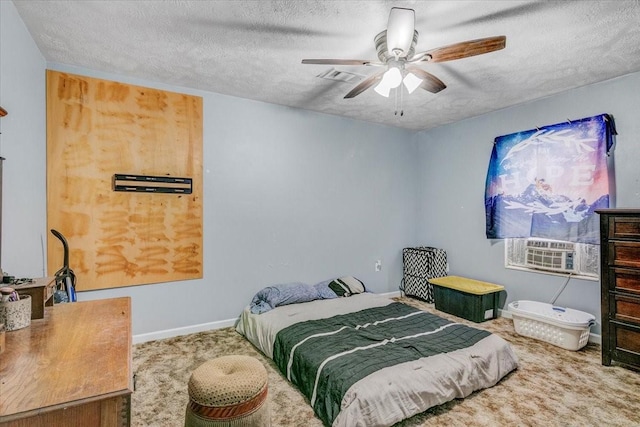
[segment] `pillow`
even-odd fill
[[[298,282],[282,284],[265,287],[256,294],[251,301],[250,308],[251,313],[260,314],[267,312],[278,306],[312,301],[320,298],[318,291],[313,286]]]
[[[360,293],[365,292],[365,288],[363,282],[356,278],[352,276],[345,276],[340,278],[332,280],[329,284],[329,288],[333,290],[338,296],[345,297]]]
[[[318,292],[319,295],[321,299],[331,299],[336,298],[339,296],[328,286],[332,281],[332,279],[328,280],[326,280],[322,282],[315,284],[314,287]]]

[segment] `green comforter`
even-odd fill
[[[359,380],[380,369],[402,363],[468,347],[488,336],[489,332],[476,329],[444,319],[401,303],[393,303],[386,306],[367,309],[357,312],[324,319],[301,322],[285,328],[277,334],[274,349],[274,360],[281,372],[307,396],[316,413],[326,425],[331,425],[340,410],[342,398],[348,389]]]

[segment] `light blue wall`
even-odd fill
[[[15,276],[40,276],[42,261],[40,239],[46,231],[45,150],[45,65],[51,69],[196,95],[203,97],[204,183],[204,279],[79,293],[79,300],[124,296],[132,296],[134,334],[143,334],[236,318],[258,289],[270,284],[294,281],[313,283],[339,275],[351,274],[361,278],[370,289],[377,292],[397,291],[402,268],[401,248],[416,243],[417,150],[413,132],[279,106],[56,64],[45,64],[41,57],[24,71],[5,61],[21,54],[25,44],[33,51],[33,43],[10,2],[1,2],[3,9],[2,88],[14,85],[19,89],[2,93],[2,105],[8,108],[13,121],[26,128],[4,138],[3,147],[15,146],[20,155],[19,169],[5,170],[5,213],[20,200],[25,200],[28,219],[17,214],[5,216],[5,248],[19,248],[19,254],[5,257],[4,268]],[[23,97],[30,104],[26,110],[13,108],[12,104]],[[374,264],[380,258],[383,264],[382,272],[374,272]],[[22,139],[26,134],[32,139],[33,150]],[[24,174],[26,168],[37,171],[37,177]],[[33,228],[31,216],[38,226]]]
[[[10,274],[20,277],[40,277],[45,273],[44,253],[46,249],[41,238],[46,232],[46,133],[45,92],[45,60],[27,31],[12,2],[0,1],[0,105],[8,111],[8,115],[0,119],[0,156],[6,158],[3,169],[2,268]]]
[[[508,296],[507,302],[526,299],[549,302],[565,281],[562,277],[504,269],[504,243],[485,239],[484,188],[488,164],[495,137],[541,126],[605,113],[613,114],[619,133],[613,159],[615,174],[617,207],[640,207],[640,168],[637,163],[640,158],[640,121],[638,117],[640,110],[640,72],[631,75],[584,87],[555,96],[462,121],[418,134],[420,163],[420,188],[418,198],[420,205],[418,225],[421,243],[446,248],[451,269],[450,273],[498,283],[505,286]],[[555,303],[591,313],[600,318],[600,282],[572,279]],[[599,334],[599,325],[591,330]]]

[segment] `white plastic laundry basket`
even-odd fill
[[[568,308],[560,307],[546,303],[522,300],[513,302],[508,305],[509,310],[512,314],[515,329],[518,334],[547,342],[569,350],[577,351],[587,344],[589,337],[590,327],[595,324],[595,317],[588,313]]]

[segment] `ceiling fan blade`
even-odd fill
[[[388,52],[390,56],[406,57],[411,47],[414,35],[415,25],[415,11],[412,9],[393,7],[390,12],[386,33],[386,37]]]
[[[368,89],[372,86],[376,84],[382,79],[383,75],[387,70],[383,70],[370,76],[361,82],[356,86],[348,93],[344,97],[344,99],[348,99],[353,98]]]
[[[506,36],[497,36],[493,37],[485,38],[462,42],[443,47],[437,48],[425,52],[417,53],[414,57],[422,57],[421,60],[431,62],[442,62],[460,59],[483,54],[499,50],[504,48],[506,44]]]
[[[303,59],[301,64],[312,64],[335,65],[382,65],[381,63],[373,62],[369,60],[349,59]]]
[[[423,80],[419,87],[423,89],[433,93],[437,93],[447,87],[440,79],[416,66],[410,66],[406,67],[406,71],[410,72],[414,74]]]

